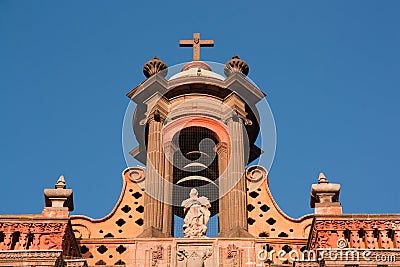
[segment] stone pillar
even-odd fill
[[[227,182],[227,170],[226,170],[228,162],[228,152],[227,145],[228,144],[220,142],[216,147],[216,151],[218,158],[218,164],[219,170],[218,168],[220,182],[219,180],[219,185],[222,186],[222,184]],[[219,228],[219,232],[221,232],[221,230],[227,228],[224,226],[228,225],[229,221],[228,215],[229,217],[228,208],[226,203],[227,201],[226,196],[221,196],[221,194],[220,193],[219,204],[218,222]]]
[[[56,184],[55,185],[55,189],[44,189],[45,203],[45,207],[42,212],[43,217],[58,218],[64,218],[69,216],[69,211],[73,211],[74,208],[73,203],[73,191],[70,189],[66,189],[66,185],[65,181],[64,176],[60,176]]]
[[[17,229],[20,233],[18,244],[18,247],[14,248],[17,250],[22,250],[26,249],[26,248],[28,244],[28,236],[29,232],[30,224],[26,223],[23,223],[19,225],[18,229]]]
[[[144,202],[144,230],[140,236],[141,237],[161,237],[166,236],[162,233],[163,221],[163,202],[164,194],[163,195],[164,185],[163,181],[164,173],[164,154],[162,146],[162,136],[163,118],[158,110],[156,110],[149,116],[148,125],[147,161],[146,168],[145,193]]]
[[[4,231],[4,238],[3,243],[1,247],[1,250],[10,250],[12,241],[13,233],[11,229],[6,229],[8,230]]]
[[[230,139],[227,156],[227,165],[225,173],[221,178],[219,185],[220,189],[220,198],[223,192],[229,192],[220,199],[221,222],[220,229],[220,236],[233,237],[247,237],[251,236],[247,231],[247,205],[246,182],[244,173],[245,169],[245,152],[246,146],[244,136],[244,125],[243,121],[236,112],[232,112],[232,114],[226,121],[229,133]]]
[[[171,141],[164,145],[164,178],[165,180],[163,192],[164,192],[164,203],[163,207],[164,211],[163,216],[163,221],[162,232],[167,236],[173,236],[173,207],[171,204],[173,200],[173,158],[174,154],[177,149],[176,145]]]
[[[310,206],[312,208],[314,208],[314,214],[318,214],[325,215],[330,214],[337,215],[342,214],[342,209],[341,205],[339,201],[340,188],[340,184],[329,183],[328,179],[325,177],[324,173],[319,173],[318,184],[313,184],[311,189]]]

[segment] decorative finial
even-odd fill
[[[333,214],[342,214],[342,209],[341,205],[339,201],[340,188],[340,184],[330,183],[325,176],[323,172],[320,172],[318,179],[318,184],[313,184],[311,188],[310,203],[310,207],[314,209],[314,214],[326,214],[324,215]]]
[[[62,174],[57,181],[56,185],[55,183],[55,188],[58,189],[66,189],[66,185],[64,176]]]
[[[245,60],[240,59],[236,54],[232,57],[232,59],[228,61],[225,65],[224,70],[224,72],[227,77],[231,75],[235,72],[239,72],[242,73],[247,76],[249,72],[249,67]]]
[[[69,211],[73,211],[74,207],[73,202],[73,193],[72,189],[66,189],[65,177],[61,175],[57,181],[55,185],[55,189],[44,189],[45,205],[44,209],[41,214],[46,217],[50,217],[54,218],[58,217],[60,218],[64,218],[69,216]]]
[[[144,64],[143,71],[144,75],[148,78],[168,68],[167,67],[167,66],[163,61],[159,60],[157,56],[154,57],[154,58],[148,61]],[[163,74],[164,78],[166,76],[167,72],[168,71],[164,71]]]
[[[214,45],[214,41],[212,40],[200,40],[200,33],[194,33],[193,36],[193,40],[180,40],[179,44],[181,48],[182,47],[193,47],[193,61],[200,61],[200,48],[203,47],[213,47]]]
[[[318,182],[320,184],[325,183],[329,183],[329,182],[325,176],[323,172],[322,171],[319,175]]]

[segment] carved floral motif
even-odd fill
[[[159,261],[163,259],[163,250],[164,250],[162,245],[156,245],[155,249],[153,250],[152,251],[152,257],[151,262],[152,260],[152,266],[155,267]]]
[[[204,264],[205,260],[212,256],[212,250],[211,248],[204,251],[190,251],[190,252],[185,249],[178,250],[177,253],[177,260],[185,265],[182,266],[191,267],[204,267]]]
[[[240,251],[238,247],[233,244],[229,244],[227,248],[228,250],[227,255],[227,259],[230,259],[231,261],[232,266],[240,266]]]
[[[346,218],[335,220],[336,219],[319,220],[315,221],[311,234],[311,238],[310,249],[323,248],[337,248],[337,242],[341,241],[348,242],[348,246],[351,248],[360,248],[364,247],[370,249],[375,249],[380,248],[385,249],[396,248],[400,248],[400,221],[395,220],[371,219],[369,218],[365,220],[359,219],[346,220]],[[394,231],[393,236],[389,236],[389,231]]]
[[[48,250],[53,249],[60,250],[64,250],[63,254],[67,256],[78,257],[79,255],[79,249],[76,243],[76,241],[71,228],[67,222],[45,222],[41,223],[19,222],[2,222],[0,225],[0,232],[3,232],[4,236],[3,242],[0,242],[0,250],[6,251],[13,250]]]

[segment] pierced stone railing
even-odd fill
[[[341,215],[339,216],[319,216],[314,219],[313,225],[307,247],[311,250],[333,248],[376,249],[400,249],[400,215]]]
[[[69,257],[80,257],[79,249],[75,239],[70,225],[68,219],[62,220],[47,219],[18,216],[0,216],[0,251],[39,250],[63,250],[63,255]]]

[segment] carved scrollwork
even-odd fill
[[[160,260],[163,260],[163,254],[164,249],[162,245],[156,245],[155,249],[153,250],[152,251],[152,266],[155,267]]]
[[[398,233],[399,221],[390,219],[370,218],[357,218],[351,219],[341,218],[336,220],[334,219],[318,220],[314,223],[311,235],[311,241],[310,248],[325,248],[330,246],[335,247],[335,239],[341,239],[346,240],[349,244],[350,248],[354,248],[358,249],[364,246],[369,249],[389,249],[392,247],[398,248],[400,243],[397,233]],[[348,237],[345,237],[345,232],[348,231],[349,233]],[[391,238],[390,233],[393,233]]]
[[[62,249],[62,238],[60,235],[54,234],[51,234],[47,235],[42,235],[40,239],[40,243],[42,248],[47,249]]]
[[[129,167],[131,168],[127,168],[123,173],[128,172],[128,176],[131,181],[135,183],[140,183],[144,181],[145,179],[145,173],[143,169],[144,168],[138,167]]]
[[[264,167],[256,165],[257,166],[252,166],[247,169],[246,172],[246,176],[247,180],[253,183],[258,183],[266,179],[267,177],[268,172],[267,171]]]
[[[178,250],[177,253],[177,257],[178,261],[181,261],[185,260],[186,256],[187,258],[189,254],[187,250],[183,249],[184,250]]]
[[[213,249],[207,249],[205,252],[204,250],[203,257],[202,256],[203,260],[205,260],[210,257],[211,257],[213,253],[212,250]]]
[[[400,225],[398,221],[384,220],[358,220],[360,219],[348,220],[341,219],[339,220],[332,220],[316,221],[313,229],[320,230],[357,230],[361,228],[368,230],[378,229],[379,230],[387,230],[389,229],[396,230],[400,229]]]
[[[72,226],[73,232],[75,236],[75,238],[79,239],[82,238],[90,238],[91,234],[91,232],[87,226],[82,224],[73,224]]]
[[[233,244],[229,244],[227,248],[228,252],[227,250],[226,258],[231,261],[232,266],[239,266],[240,262],[240,252],[239,248],[235,245]]]

